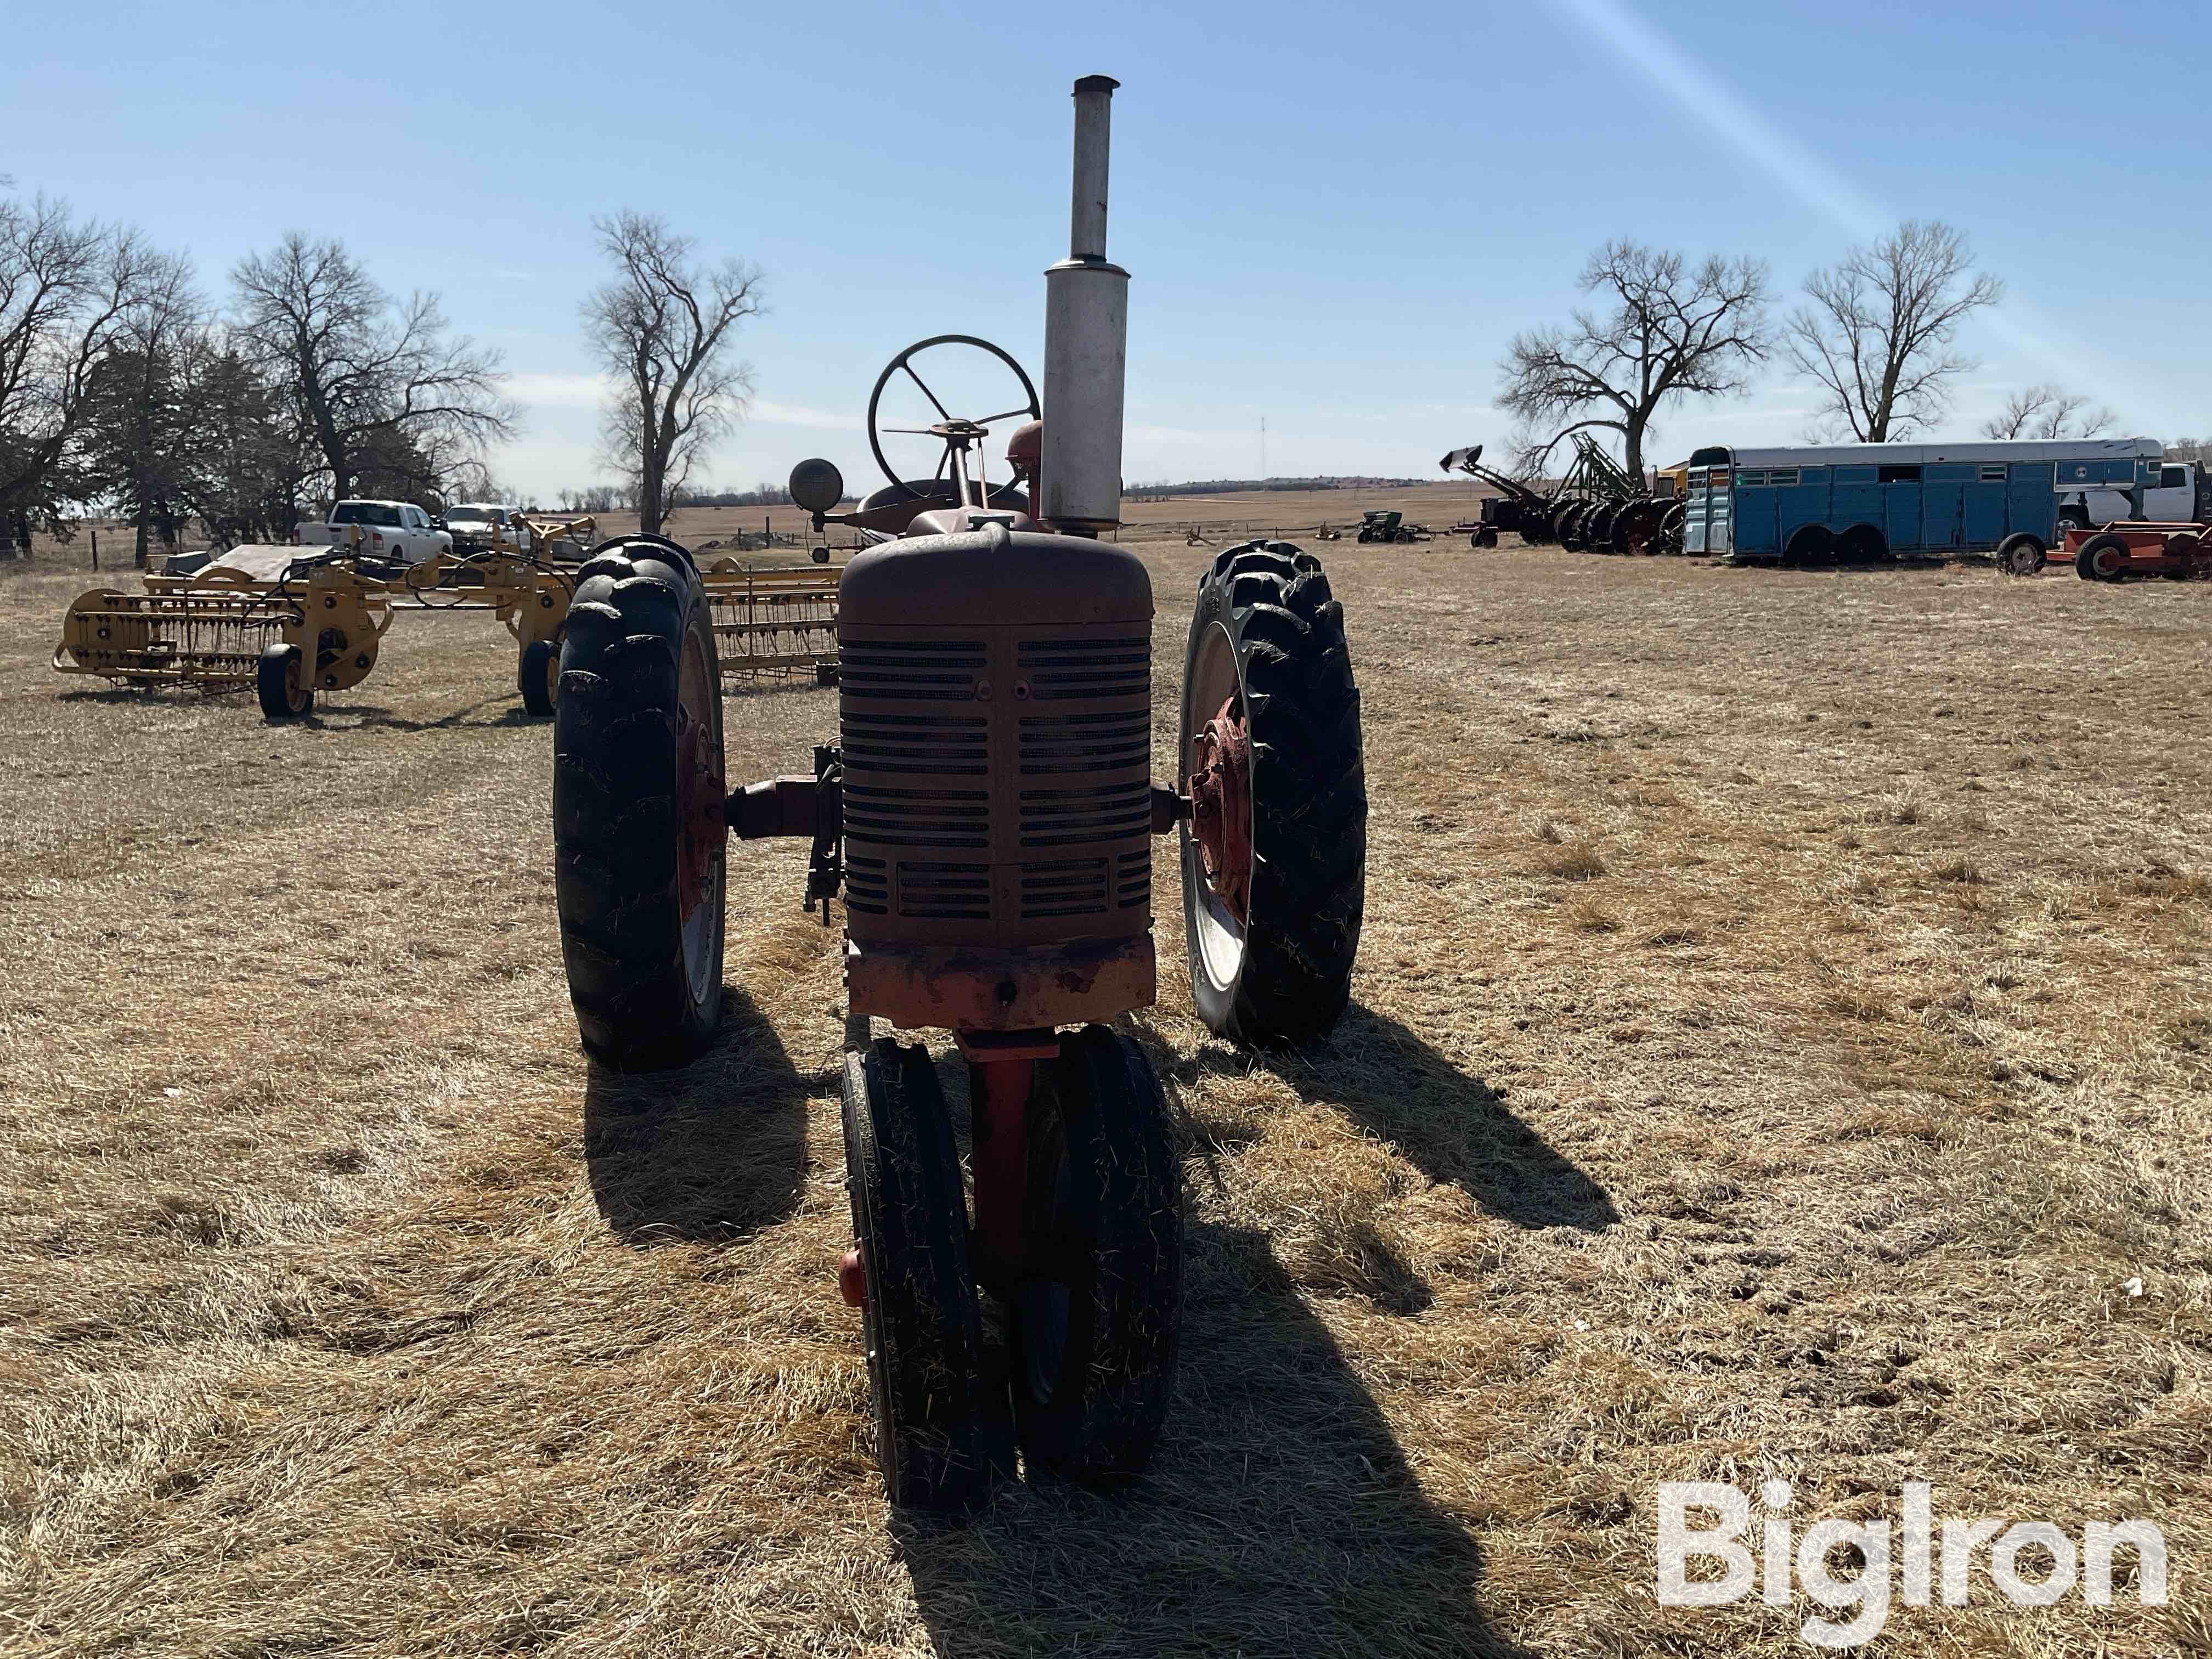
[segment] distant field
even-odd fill
[[[1364,704],[1371,807],[1368,921],[1352,1012],[1328,1042],[1268,1059],[1212,1040],[1189,1012],[1174,862],[1158,864],[1162,1005],[1129,1022],[1164,1073],[1182,1134],[1191,1243],[1180,1393],[1152,1475],[1122,1496],[1018,1486],[964,1529],[891,1517],[874,1473],[859,1322],[832,1283],[848,1231],[836,1103],[838,936],[799,913],[803,845],[732,853],[728,1018],[714,1054],[679,1075],[617,1082],[586,1067],[565,1001],[550,872],[550,732],[520,713],[508,637],[486,617],[402,616],[370,680],[297,727],[265,726],[248,698],[114,692],[48,670],[74,551],[0,581],[0,1646],[9,1655],[1407,1655],[1787,1654],[1810,1607],[1662,1609],[1651,1593],[1655,1482],[1790,1478],[1796,1521],[1894,1511],[1902,1480],[1932,1480],[1939,1515],[2157,1520],[2172,1554],[2172,1607],[2013,1611],[1979,1579],[1971,1607],[1893,1612],[1887,1652],[2033,1655],[2212,1652],[2212,1219],[2204,1184],[2212,1139],[2212,586],[2003,580],[1984,568],[1781,573],[1437,543],[1372,549],[1302,533],[1386,506],[1443,527],[1479,496],[1446,490],[1186,500],[1137,508],[1126,534],[1156,575],[1156,765],[1172,776],[1176,693],[1201,536],[1280,527],[1324,556],[1346,611]],[[832,691],[736,691],[726,707],[733,779],[792,770],[836,730]],[[761,519],[735,509],[676,525],[700,542]]]

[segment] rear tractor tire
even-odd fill
[[[1182,1240],[1178,1152],[1158,1078],[1143,1049],[1130,1037],[1094,1024],[1064,1037],[1060,1055],[1038,1066],[1026,1112],[1029,1165],[1023,1223],[1024,1275],[1014,1301],[1016,1348],[1012,1377],[1017,1432],[1026,1459],[1078,1481],[1115,1483],[1139,1475],[1150,1460],[1168,1409],[1176,1355]]]
[[[641,535],[603,544],[582,568],[562,643],[555,729],[555,878],[564,962],[583,1048],[599,1062],[621,1072],[653,1071],[686,1063],[706,1045],[720,1012],[726,892],[723,738],[718,662],[706,595],[690,555],[675,543]]]
[[[258,702],[266,720],[286,721],[305,718],[313,713],[314,696],[312,685],[302,685],[301,652],[297,646],[278,643],[265,647],[257,665],[256,686]]]
[[[842,1093],[848,1196],[866,1285],[863,1316],[878,1457],[889,1502],[899,1506],[951,1513],[974,1510],[1012,1469],[1012,1419],[1003,1376],[988,1362],[977,1288],[969,1257],[962,1168],[938,1079],[926,1048],[884,1039],[846,1055]]]
[[[1193,817],[1180,831],[1189,967],[1195,1011],[1212,1030],[1261,1046],[1297,1045],[1326,1033],[1345,1008],[1363,918],[1366,808],[1359,705],[1340,611],[1317,560],[1285,542],[1253,543],[1224,551],[1202,579],[1185,662],[1177,787],[1194,800]]]

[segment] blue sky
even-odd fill
[[[1291,3],[1083,7],[385,3],[374,7],[228,1],[62,6],[18,6],[0,72],[0,172],[192,252],[212,292],[237,258],[293,228],[343,238],[387,288],[436,289],[456,325],[503,351],[527,425],[495,470],[538,494],[593,478],[594,383],[575,325],[578,299],[601,277],[588,220],[621,205],[663,211],[703,245],[763,267],[772,308],[744,337],[757,403],[708,476],[743,488],[817,452],[868,478],[860,421],[876,369],[904,343],[940,331],[981,333],[1036,364],[1046,264],[1065,250],[1071,81],[1093,71],[1116,76],[1111,252],[1133,272],[1127,471],[1134,479],[1254,474],[1266,418],[1268,471],[1428,474],[1446,447],[1505,435],[1491,404],[1500,350],[1516,328],[1565,315],[1582,261],[1607,235],[1769,259],[1785,293],[1855,239],[1909,215],[1950,219],[2010,288],[2006,305],[1961,342],[1981,357],[1948,429],[1969,432],[2014,386],[2057,379],[2113,406],[2127,430],[2167,438],[2212,429],[2202,164],[2208,48],[2201,6],[1653,5],[1589,0],[1361,8]],[[1798,438],[1810,399],[1778,368],[1752,398],[1664,416],[1656,448]]]

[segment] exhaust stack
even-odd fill
[[[1104,76],[1089,76],[1074,82],[1075,120],[1070,257],[1048,269],[1041,471],[1042,515],[1061,532],[1094,536],[1120,523],[1128,272],[1105,258],[1111,95],[1120,83]]]

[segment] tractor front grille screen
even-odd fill
[[[1072,787],[1020,791],[1020,845],[1025,848],[1058,847],[1113,838],[1150,830],[1149,780]]]
[[[849,924],[856,939],[929,945],[1023,945],[1140,934],[1150,927],[1151,641],[1125,623],[1053,627],[967,626],[955,637],[934,637],[927,628],[848,628],[841,640],[841,719]]]
[[[988,659],[984,645],[977,641],[922,641],[902,644],[848,642],[842,647],[840,678],[846,700],[974,702],[977,698],[977,684]]]
[[[1019,767],[1024,777],[1056,774],[1087,774],[1103,769],[1147,766],[1150,749],[1149,708],[1140,712],[1022,716],[1019,721]]]
[[[854,783],[848,775],[842,790],[843,823],[848,836],[894,845],[985,848],[990,845],[989,797],[984,791],[895,788]]]

